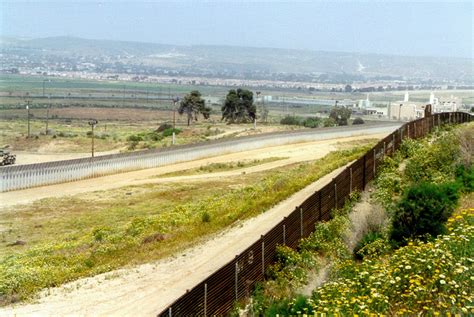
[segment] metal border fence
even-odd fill
[[[149,168],[199,159],[212,156],[260,148],[268,146],[274,146],[299,142],[304,142],[327,139],[336,136],[346,137],[364,133],[368,131],[377,132],[389,132],[400,125],[391,123],[371,126],[361,126],[341,128],[327,128],[302,131],[294,131],[269,133],[232,139],[222,139],[194,144],[149,150],[100,156],[96,157],[67,160],[43,163],[0,167],[0,192],[3,192],[59,183],[74,181],[82,179],[103,176],[109,174]]]
[[[462,123],[471,121],[471,115],[467,113],[455,112],[453,113],[442,113],[415,120],[405,124],[379,142],[363,156],[351,164],[328,184],[310,196],[287,217],[236,257],[196,286],[189,290],[163,311],[157,315],[161,317],[170,316],[204,316],[225,315],[230,312],[235,302],[249,296],[256,283],[264,280],[266,268],[273,263],[276,253],[276,246],[280,244],[295,248],[301,239],[307,237],[314,229],[316,222],[326,221],[331,218],[330,212],[333,208],[342,207],[351,192],[364,190],[367,183],[373,180],[384,156],[393,154],[400,146],[403,140],[407,138],[417,139],[423,137],[432,131],[434,127],[450,123]]]

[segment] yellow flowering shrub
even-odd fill
[[[287,312],[292,315],[301,312],[312,314],[323,313],[349,315],[359,314],[364,315],[372,314],[445,316],[450,314],[467,315],[474,314],[474,298],[472,290],[474,289],[473,259],[474,249],[474,209],[468,209],[457,213],[448,220],[448,233],[440,236],[430,242],[411,241],[408,245],[397,250],[391,255],[377,259],[368,259],[359,264],[351,260],[342,261],[335,267],[337,278],[314,290],[311,298],[307,298],[303,308],[300,302],[295,308],[290,301]]]

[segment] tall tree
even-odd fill
[[[351,109],[345,107],[341,107],[335,106],[337,107],[333,107],[331,111],[329,117],[333,119],[335,119],[334,120],[338,126],[348,125],[348,120],[350,117],[352,112]]]
[[[190,125],[191,119],[197,121],[198,115],[202,114],[206,120],[210,117],[211,108],[205,106],[205,100],[201,98],[200,92],[196,90],[192,91],[183,98],[178,109],[178,113],[181,115],[183,114],[187,114],[187,125]]]
[[[222,109],[222,119],[227,121],[230,123],[236,123],[247,122],[255,120],[256,116],[256,108],[253,102],[253,94],[250,90],[240,89],[235,90],[233,89],[229,91],[224,102]]]

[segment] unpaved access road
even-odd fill
[[[344,168],[340,168],[320,179],[259,216],[234,224],[231,228],[202,240],[197,246],[185,250],[175,256],[148,264],[118,270],[69,283],[59,287],[44,291],[36,303],[9,306],[0,309],[0,316],[63,316],[67,315],[82,316],[154,316],[180,296],[232,259],[267,232],[283,218],[288,215],[310,195],[325,185]],[[175,177],[173,181],[189,181],[207,177],[221,177],[247,172],[255,172],[297,162],[317,159],[337,148],[340,142],[349,142],[367,138],[381,138],[386,135],[371,135],[320,141],[274,147],[238,153],[151,169],[62,184],[0,194],[2,205],[29,202],[46,197],[55,197],[153,182],[170,181],[174,178],[149,178],[157,175],[200,166],[213,162],[223,162],[247,159],[260,159],[268,157],[287,157],[287,159],[272,162],[239,170],[208,174]]]
[[[355,141],[370,138],[383,138],[387,134],[368,134],[366,135],[309,142],[277,146],[229,154],[159,167],[148,169],[117,174],[65,183],[0,193],[0,214],[2,209],[13,205],[30,203],[39,199],[65,196],[100,190],[108,190],[128,186],[153,183],[193,181],[213,177],[223,177],[246,173],[258,172],[299,162],[319,159],[337,148],[338,143]],[[224,172],[207,174],[162,178],[154,177],[164,174],[204,166],[211,163],[234,162],[252,159],[263,159],[271,157],[284,157],[285,159],[246,168]]]

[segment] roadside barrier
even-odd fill
[[[437,114],[407,123],[383,139],[363,156],[351,164],[329,183],[309,197],[288,216],[244,251],[238,255],[231,261],[180,297],[168,307],[157,315],[161,317],[172,316],[200,316],[225,315],[230,312],[235,302],[248,297],[257,283],[264,280],[266,268],[273,263],[276,253],[276,245],[285,245],[295,248],[301,239],[307,237],[314,229],[317,222],[326,221],[331,218],[330,211],[335,208],[342,207],[352,191],[363,191],[367,183],[373,180],[384,156],[393,154],[400,146],[403,139],[410,138],[415,139],[424,137],[436,127],[445,124],[471,122],[471,115],[467,113],[455,112]]]
[[[368,132],[375,133],[381,133],[393,131],[400,124],[386,123],[381,125],[344,127],[270,133],[231,139],[222,139],[194,144],[133,152],[108,155],[94,157],[33,164],[4,166],[0,168],[0,192],[3,192],[72,181],[129,171],[156,167],[230,153],[292,143],[329,139],[335,137],[346,137],[363,134]]]

